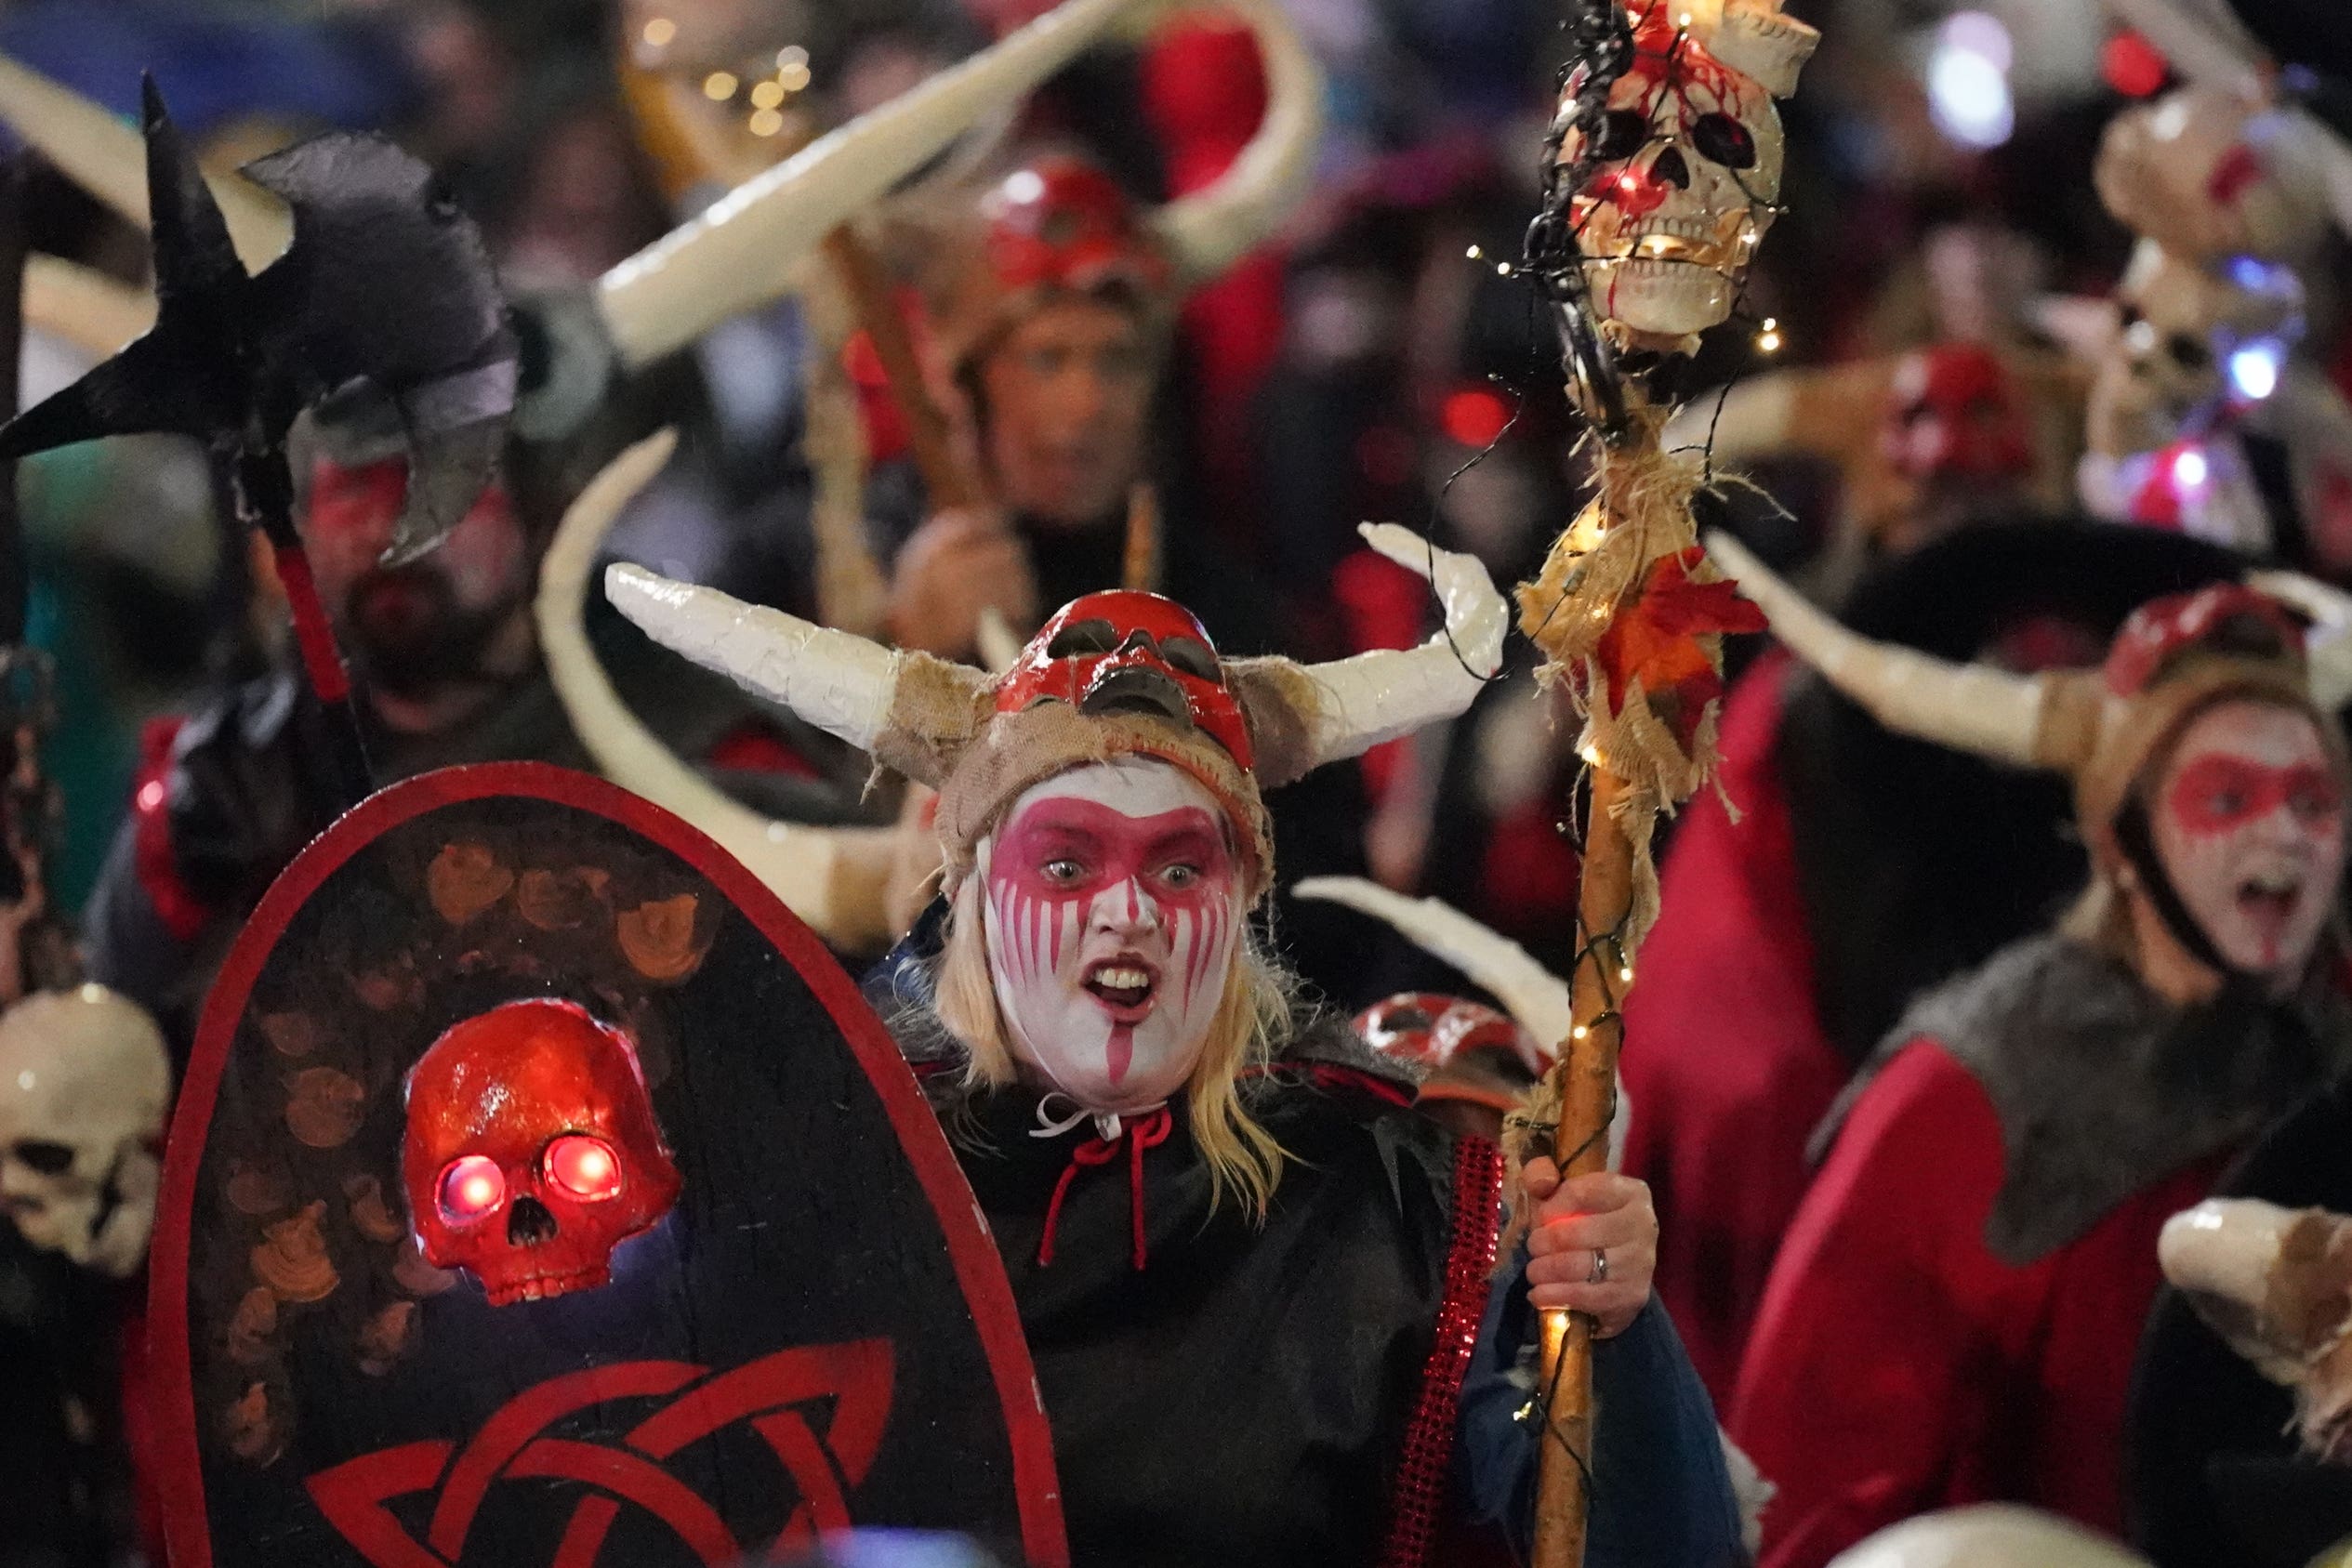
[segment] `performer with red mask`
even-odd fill
[[[1884,1523],[1929,1508],[2000,1497],[2033,1503],[2112,1532],[2121,1525],[2122,1427],[2133,1351],[2158,1285],[2156,1234],[2166,1218],[2208,1191],[2225,1161],[2273,1116],[2352,1065],[2352,1018],[2326,977],[2339,953],[2328,931],[2342,875],[2347,762],[2333,715],[2342,682],[2306,660],[2302,622],[2277,600],[2231,583],[2150,603],[2119,633],[2102,669],[2022,678],[1862,641],[1813,611],[1732,546],[1728,556],[1787,643],[1890,726],[2005,761],[2069,774],[2092,863],[2092,882],[2055,930],[2020,942],[1914,1004],[1817,1134],[1824,1161],[1774,1265],[1733,1406],[1732,1431],[1780,1491],[1765,1517],[1765,1564],[1819,1564]]]
[[[1561,1186],[1546,1161],[1529,1166],[1534,1260],[1492,1285],[1501,1165],[1491,1142],[1453,1138],[1410,1110],[1410,1087],[1352,1037],[1304,1014],[1249,925],[1275,876],[1263,790],[1461,709],[1500,663],[1505,608],[1474,561],[1380,528],[1368,534],[1392,560],[1433,571],[1447,629],[1422,647],[1310,667],[1276,658],[1225,662],[1189,613],[1149,594],[1092,594],[1057,613],[1004,677],[875,644],[624,567],[607,591],[649,634],[937,788],[945,900],[871,985],[932,1090],[1010,1275],[1051,1424],[1074,1561],[1126,1564],[1423,1561],[1442,1522],[1465,1512],[1523,1527],[1533,1487],[1535,1433],[1511,1419],[1519,1339],[1473,1326],[1514,1303],[1579,1306],[1627,1343],[1601,1359],[1632,1372],[1615,1439],[1604,1429],[1595,1562],[1733,1562],[1740,1549],[1719,1445],[1662,1315],[1645,1311],[1653,1228],[1640,1184],[1605,1174]],[[1447,1500],[1465,1381],[1481,1393],[1462,1500]]]

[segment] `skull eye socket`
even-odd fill
[[[507,1184],[496,1162],[477,1153],[458,1157],[444,1167],[437,1188],[437,1202],[443,1220],[457,1227],[476,1223],[496,1211],[504,1204]]]
[[[1118,647],[1120,639],[1117,629],[1105,619],[1090,619],[1074,623],[1061,630],[1049,644],[1046,652],[1049,658],[1057,659],[1112,652]]]
[[[1689,133],[1692,145],[1700,155],[1720,165],[1737,170],[1751,169],[1757,162],[1757,150],[1751,133],[1737,120],[1718,111],[1700,115],[1691,125]]]
[[[2213,359],[2206,345],[2195,337],[2185,334],[2174,334],[2166,339],[2167,353],[2185,371],[2200,373],[2211,367]]]
[[[74,1151],[70,1146],[42,1140],[23,1140],[15,1144],[12,1151],[15,1157],[39,1174],[46,1176],[61,1176],[71,1169],[74,1162]]]
[[[1220,680],[1220,669],[1216,657],[1208,647],[1196,639],[1180,636],[1165,639],[1160,645],[1160,652],[1166,662],[1182,673],[1212,682]]]
[[[1612,110],[1604,113],[1587,150],[1587,157],[1604,162],[1615,162],[1633,157],[1650,138],[1650,125],[1645,116],[1632,110]]]
[[[571,1195],[586,1200],[603,1200],[618,1195],[622,1186],[622,1171],[616,1153],[602,1139],[582,1134],[566,1134],[553,1140],[542,1158],[547,1179]]]

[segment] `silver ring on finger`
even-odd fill
[[[1609,1264],[1605,1248],[1595,1248],[1593,1254],[1593,1262],[1588,1277],[1588,1284],[1598,1285],[1606,1283],[1609,1277]]]

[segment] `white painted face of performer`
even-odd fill
[[[1231,971],[1244,917],[1240,867],[1215,798],[1189,776],[1166,763],[1130,758],[1077,769],[1037,784],[1022,795],[978,858],[987,907],[985,949],[995,992],[1018,1061],[1089,1112],[1125,1113],[1157,1106],[1184,1085],[1202,1055]]]
[[[2334,904],[2344,867],[2344,793],[2318,731],[2307,716],[2277,705],[2235,700],[2210,706],[2185,727],[2158,777],[2149,804],[2153,844],[2182,904],[2226,963],[2284,990],[2302,979]]]

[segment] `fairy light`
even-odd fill
[[[705,96],[712,101],[725,101],[733,98],[739,89],[739,79],[732,72],[719,70],[705,78],[702,87]]]
[[[784,118],[780,112],[773,108],[761,108],[749,116],[747,127],[754,136],[770,138],[779,134],[784,127]]]
[[[775,58],[775,62],[779,70],[787,71],[797,67],[807,68],[810,58],[808,50],[803,46],[792,45],[779,49]]]
[[[1496,270],[1498,275],[1503,277],[1512,276],[1513,269],[1512,263],[1505,261],[1497,264]]]
[[[1581,1041],[1588,1037],[1590,1032],[1588,1027],[1579,1023],[1572,1028],[1571,1039]]]
[[[1783,345],[1783,336],[1775,317],[1765,317],[1754,344],[1760,352],[1769,354],[1777,352]]]
[[[1633,969],[1630,967],[1619,967],[1619,977],[1621,982],[1630,983],[1633,978]]]
[[[678,31],[676,22],[669,19],[658,17],[646,21],[641,34],[643,41],[649,47],[656,49],[666,48],[674,41]]]
[[[1598,766],[1602,760],[1602,755],[1596,744],[1587,744],[1579,754],[1588,765]]]
[[[781,105],[786,95],[781,83],[773,80],[762,80],[752,86],[749,97],[751,103],[759,110],[773,110]]]
[[[781,65],[776,78],[786,92],[796,92],[805,89],[811,83],[812,73],[809,66],[804,59]]]
[[[1468,246],[1465,254],[1467,258],[1473,261],[1481,260],[1484,257],[1483,247],[1475,243]]]

